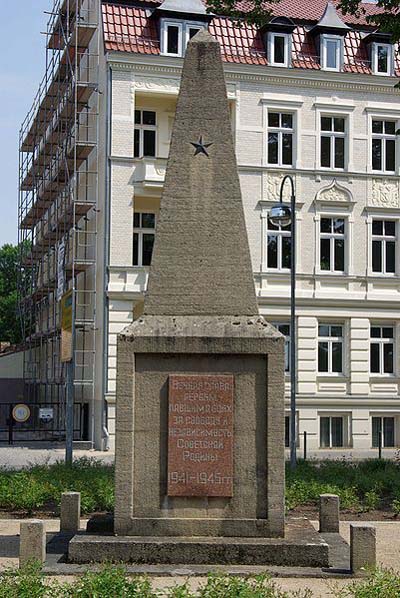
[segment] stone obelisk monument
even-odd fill
[[[284,391],[283,338],[258,313],[223,70],[219,44],[205,31],[198,33],[188,46],[183,70],[159,219],[143,316],[120,335],[118,345],[115,532],[119,535],[152,536],[204,536],[257,537],[282,536],[284,532]]]
[[[199,32],[189,44],[183,70],[148,287],[143,315],[119,335],[117,365],[116,481],[114,536],[76,536],[71,542],[68,555],[71,561],[121,560],[135,563],[214,564],[288,564],[327,565],[328,547],[322,549],[313,529],[307,534],[289,528],[284,539],[284,338],[258,314],[219,44],[206,32]]]

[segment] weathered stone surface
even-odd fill
[[[78,532],[80,527],[81,496],[79,492],[64,492],[61,497],[60,529],[63,532]]]
[[[259,538],[198,538],[176,537],[137,537],[75,536],[69,546],[68,561],[74,563],[105,562],[111,561],[143,564],[222,565],[270,565],[306,567],[329,567],[328,545],[306,521],[287,525],[285,539]]]
[[[339,498],[337,495],[329,494],[320,494],[319,513],[319,520],[320,526],[319,528],[320,532],[335,533],[339,533]]]
[[[357,572],[366,568],[372,568],[376,566],[376,529],[373,525],[364,523],[356,523],[350,525],[350,567],[353,572]]]
[[[20,545],[19,562],[21,566],[32,560],[39,561],[40,563],[44,563],[46,559],[46,535],[44,522],[39,520],[23,521],[20,526]]]
[[[157,225],[155,242],[144,311],[145,315],[256,315],[258,311],[234,147],[227,95],[219,44],[208,32],[202,31],[188,44],[176,112],[159,219]],[[208,155],[196,152],[191,142],[198,143],[201,137],[210,146],[206,148]]]

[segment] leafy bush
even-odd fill
[[[398,598],[400,595],[400,576],[391,570],[380,570],[378,569],[371,573],[368,579],[361,581],[355,581],[345,588],[339,590],[334,594],[339,598]]]
[[[388,461],[376,459],[356,462],[343,460],[333,461],[300,461],[296,469],[287,468],[286,477],[286,503],[288,510],[304,505],[317,505],[321,493],[333,493],[339,495],[342,508],[360,511],[369,511],[377,508],[382,504],[391,504],[397,505],[396,500],[400,500],[400,461]]]
[[[60,505],[62,493],[66,491],[76,491],[81,492],[81,499],[82,513],[88,513],[96,511],[111,511],[114,504],[114,468],[103,464],[95,459],[82,458],[75,461],[72,466],[67,466],[62,461],[51,465],[37,465],[29,466],[21,471],[8,470],[4,469],[0,471],[0,508],[11,510],[24,510],[29,514],[48,505],[54,507]]]

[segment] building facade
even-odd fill
[[[290,229],[273,227],[268,217],[271,206],[278,201],[280,184],[286,173],[294,178],[296,190],[297,254],[297,437],[301,446],[305,431],[309,449],[367,450],[377,446],[396,447],[400,445],[399,385],[400,381],[400,151],[397,133],[400,120],[399,93],[395,86],[400,70],[398,51],[388,36],[376,32],[363,18],[345,17],[324,0],[311,3],[285,0],[275,6],[270,22],[261,31],[250,25],[239,27],[226,18],[207,15],[201,0],[134,1],[98,3],[100,17],[91,44],[98,44],[97,157],[96,200],[84,217],[95,214],[96,232],[95,278],[90,279],[96,290],[93,356],[93,397],[89,400],[90,436],[96,449],[104,446],[105,437],[112,447],[115,412],[116,344],[117,334],[141,311],[158,215],[185,47],[198,30],[206,26],[221,43],[259,310],[290,340]],[[72,286],[76,297],[91,276],[77,270]],[[289,432],[289,366],[287,362],[287,443]],[[372,14],[378,7],[366,2],[365,9]],[[84,166],[75,164],[77,173]]]

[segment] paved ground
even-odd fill
[[[65,459],[65,449],[56,445],[52,445],[36,443],[30,443],[30,445],[15,445],[11,446],[0,444],[0,468],[5,467],[18,469],[32,463],[38,464],[51,463]],[[370,458],[378,458],[378,453],[376,450],[362,451],[336,449],[334,450],[325,450],[309,452],[308,457],[310,460],[319,459],[335,459],[354,460]],[[74,450],[74,458],[85,457],[90,457],[98,459],[106,463],[113,463],[115,454],[111,451],[107,452],[103,452],[91,450]],[[383,449],[383,457],[390,459],[396,458],[400,459],[400,450],[388,449]],[[303,453],[299,450],[298,457],[303,459]],[[287,456],[289,459],[289,452]]]
[[[392,568],[400,572],[400,522],[375,522],[377,530],[377,545],[378,563],[383,566]],[[0,569],[18,565],[19,528],[20,522],[16,520],[0,520]],[[330,580],[306,578],[302,579],[296,578],[277,578],[276,583],[284,590],[299,590],[309,588],[313,590],[313,598],[323,598],[333,596],[331,589],[334,585],[342,587],[352,582],[342,579]],[[152,577],[154,587],[159,588],[169,587],[185,581],[185,576]],[[59,520],[46,520],[46,527],[48,532],[55,532],[59,530]],[[349,542],[349,522],[342,522],[341,527],[341,534]],[[193,588],[197,588],[199,584],[204,583],[204,578],[191,577],[188,581]],[[87,523],[83,519],[81,523],[83,529]]]
[[[0,468],[5,467],[19,469],[30,464],[38,464],[53,463],[57,461],[63,461],[65,458],[65,449],[57,447],[53,445],[39,445],[39,443],[32,443],[28,446],[17,445],[9,446],[0,445]],[[82,457],[92,457],[107,463],[114,463],[114,452],[104,452],[89,450],[74,450],[74,459]]]

